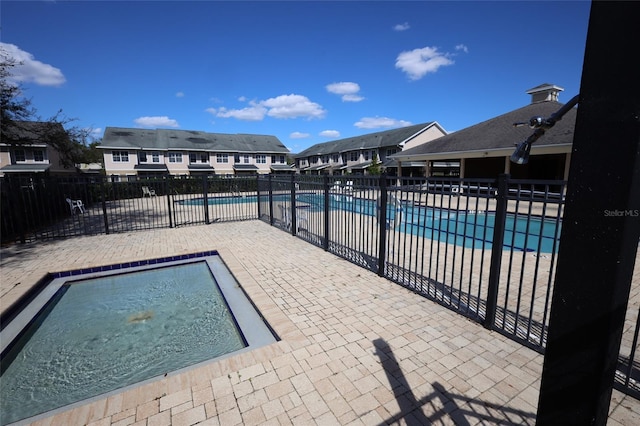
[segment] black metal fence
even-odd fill
[[[417,179],[369,176],[333,176],[268,175],[256,177],[217,177],[159,178],[115,183],[103,178],[66,179],[58,178],[5,178],[0,180],[2,243],[23,242],[51,238],[163,228],[231,221],[260,219],[312,244],[376,273],[541,353],[545,347],[564,205],[565,182],[560,181],[516,180],[504,175],[496,179]],[[640,368],[635,359],[639,331],[638,288],[634,283],[623,335],[616,381],[619,389],[640,399]],[[67,200],[82,202],[82,208],[69,204]]]
[[[83,235],[104,234],[228,221],[248,220],[257,219],[257,206],[256,200],[257,181],[255,177],[238,177],[230,178],[201,176],[184,178],[153,178],[135,181],[115,182],[103,177],[77,178],[42,177],[7,177],[0,179],[0,192],[2,199],[0,220],[3,243],[32,241],[50,238],[59,238]]]
[[[353,263],[368,269],[541,353],[545,347],[564,205],[565,181],[517,180],[503,174],[497,179],[420,179],[355,176],[266,176],[259,179],[260,218]],[[635,358],[639,325],[637,306],[630,305],[616,379],[616,388],[640,398],[640,370]]]

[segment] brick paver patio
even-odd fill
[[[39,425],[237,425],[311,425],[534,424],[543,356],[380,277],[260,221],[241,222],[75,238],[1,248],[1,304],[3,310],[46,273],[211,250],[216,250],[281,340],[251,352],[220,360],[112,395],[35,421]],[[611,405],[610,425],[640,425],[640,402],[614,390]]]

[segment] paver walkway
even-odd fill
[[[252,221],[67,239],[1,248],[1,305],[3,310],[46,273],[211,250],[217,251],[281,340],[268,346],[157,380],[36,421],[37,425],[194,425],[315,425],[534,424],[543,356],[382,278],[259,221]],[[640,402],[614,390],[609,425],[640,425]]]

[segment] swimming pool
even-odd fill
[[[405,203],[396,204],[389,203],[386,210],[387,225],[390,229],[434,240],[471,248],[491,249],[495,222],[495,212],[460,211],[413,205]],[[503,245],[505,249],[519,251],[549,253],[557,251],[562,220],[532,216],[508,214],[505,224],[505,232]],[[333,210],[342,210],[377,217],[378,211],[376,201],[339,194],[331,194],[329,198],[329,207]],[[310,193],[298,193],[295,201],[308,206],[310,212],[320,212],[324,210],[324,194]],[[207,199],[210,205],[241,203],[256,203],[259,197],[254,196],[214,197]],[[289,194],[272,195],[274,202],[288,204],[291,199]],[[184,200],[182,204],[195,205],[203,205],[203,199]],[[267,200],[266,195],[260,200]]]
[[[2,374],[0,382],[0,424],[6,424],[31,417],[73,404],[104,396],[132,385],[162,377],[170,373],[214,359],[235,354],[274,342],[275,338],[216,253],[207,253],[184,259],[157,259],[134,265],[112,265],[98,271],[75,271],[57,274],[2,332]]]

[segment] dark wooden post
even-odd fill
[[[544,361],[537,417],[537,425],[606,425],[640,231],[640,67],[636,53],[640,44],[639,30],[640,2],[614,2],[594,1],[591,7],[569,176],[566,208],[563,221],[546,351]]]

